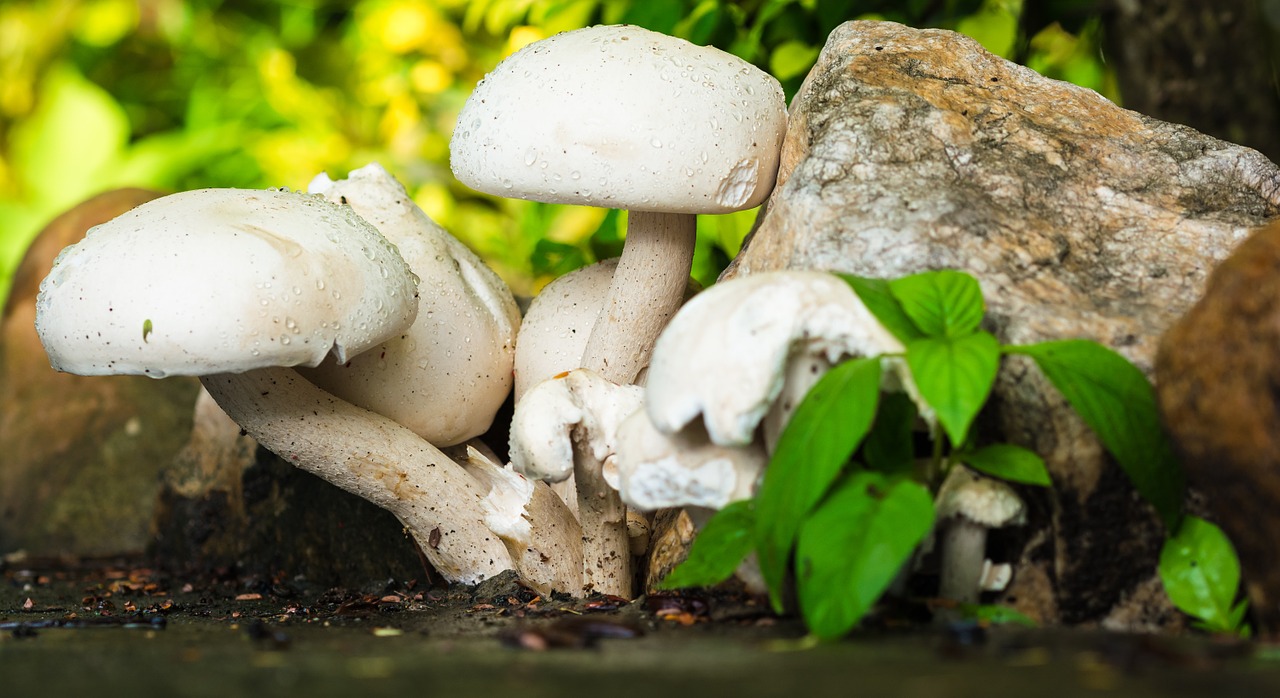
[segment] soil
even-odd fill
[[[382,694],[457,695],[513,690],[522,696],[606,694],[610,696],[783,695],[802,689],[806,695],[1027,695],[1079,695],[1082,691],[1107,690],[1125,695],[1270,694],[1280,685],[1280,652],[1273,646],[1197,637],[1175,638],[927,622],[925,607],[911,604],[882,608],[846,641],[821,644],[809,641],[797,618],[774,616],[761,599],[730,591],[655,595],[628,602],[615,598],[542,598],[505,575],[474,588],[428,586],[415,581],[385,580],[355,588],[323,588],[300,578],[176,578],[148,567],[142,559],[46,560],[10,559],[0,563],[0,679],[5,695],[132,695],[201,696],[300,694],[311,696]]]

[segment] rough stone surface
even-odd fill
[[[1280,547],[1276,538],[1280,523],[1280,358],[1280,225],[1272,225],[1255,233],[1212,273],[1204,297],[1164,335],[1156,361],[1157,391],[1165,423],[1187,467],[1189,481],[1206,495],[1208,510],[1228,534],[1239,553],[1254,613],[1269,633],[1280,634]]]
[[[890,23],[859,21],[837,27],[792,105],[778,185],[758,228],[725,276],[783,268],[831,269],[875,277],[894,277],[929,269],[958,267],[978,277],[988,301],[987,327],[1008,344],[1083,336],[1110,345],[1150,372],[1159,335],[1200,293],[1207,271],[1254,228],[1280,215],[1280,170],[1256,152],[1118,108],[1094,92],[1052,80],[993,56],[962,35],[940,30],[916,30]],[[1153,574],[1163,529],[1088,431],[1034,367],[1021,360],[1007,360],[997,382],[994,405],[982,424],[996,436],[1034,449],[1047,460],[1056,487],[1052,493],[1034,492],[1030,530],[1048,530],[1049,536],[1030,535],[1006,600],[1039,620],[1137,629],[1161,626],[1177,616],[1154,610],[1136,614],[1126,604],[1145,603],[1144,586]]]
[[[54,372],[34,330],[34,303],[39,284],[60,249],[80,239],[89,228],[159,195],[135,189],[114,191],[95,197],[56,219],[38,236],[18,269],[0,330],[0,552],[23,549],[34,555],[49,554],[93,555],[142,550],[149,537],[149,519],[159,487],[159,473],[186,440],[197,387],[195,380],[157,381],[143,377],[89,378]]]

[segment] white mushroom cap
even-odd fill
[[[42,284],[37,304],[37,330],[55,369],[84,375],[143,374],[155,377],[236,372],[271,366],[318,365],[331,351],[341,362],[407,327],[416,314],[416,279],[394,246],[350,210],[305,194],[272,190],[207,189],[170,195],[150,202],[91,230],[84,240],[64,250]]]
[[[451,164],[457,179],[479,190],[506,197],[646,211],[681,213],[724,213],[759,205],[773,188],[786,120],[785,98],[777,80],[734,55],[633,26],[592,26],[532,43],[504,60],[478,85],[461,112],[451,142]]]
[[[674,435],[666,435],[654,427],[645,410],[637,410],[618,428],[617,457],[618,490],[624,502],[629,506],[648,511],[664,508],[692,506],[720,509],[732,502],[751,497],[769,458],[757,442],[744,446],[722,446],[712,443],[700,425],[694,425]]]
[[[586,369],[576,369],[543,382],[532,388],[516,406],[510,430],[510,456],[516,470],[531,478],[553,482],[562,481],[574,473],[575,447],[584,451],[600,463],[616,452],[617,429],[624,419],[640,408],[643,391],[639,386],[615,384]]]
[[[1026,519],[1024,502],[1008,483],[978,474],[960,465],[955,465],[940,488],[936,500],[937,517],[940,521],[949,518],[962,518],[990,529],[1024,523]]]
[[[701,414],[711,441],[723,445],[743,445],[751,442],[756,428],[783,390],[788,362],[801,353],[823,356],[829,364],[849,356],[869,356],[903,352],[903,345],[877,321],[843,280],[822,271],[777,271],[740,277],[714,285],[694,298],[679,311],[657,340],[646,384],[646,407],[656,428],[669,434],[678,432]],[[903,368],[900,376],[886,371],[886,387],[904,386],[909,394],[917,393]],[[887,368],[901,368],[900,362],[886,361]],[[923,417],[930,418],[927,408],[918,400]]]
[[[533,299],[520,326],[514,361],[515,381],[515,398],[518,402],[530,388],[556,375],[579,367],[588,338],[607,296],[618,261],[614,258],[577,269],[552,281]]]
[[[390,417],[437,446],[455,445],[487,431],[495,414],[511,390],[516,330],[520,322],[518,307],[508,287],[480,259],[418,208],[400,183],[376,163],[350,172],[348,179],[335,182],[320,174],[309,188],[333,202],[344,204],[371,223],[397,248],[421,280],[418,318],[408,330],[347,362],[329,361],[303,374],[318,385],[352,403]]]

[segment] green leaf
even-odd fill
[[[1009,444],[993,444],[971,451],[956,454],[956,459],[974,469],[997,478],[1012,482],[1049,487],[1052,483],[1047,468],[1043,460],[1035,453],[1027,449]]]
[[[955,30],[967,35],[981,43],[985,49],[1001,57],[1010,58],[1014,50],[1018,33],[1018,16],[999,6],[987,6],[982,11],[960,19]]]
[[[801,611],[811,632],[822,639],[837,639],[854,627],[893,581],[916,547],[932,528],[934,515],[931,495],[924,486],[906,479],[891,479],[879,473],[860,471],[847,478],[805,521],[799,533],[796,560],[797,589]]]
[[[1014,624],[1032,628],[1038,627],[1036,622],[1024,614],[1012,608],[996,604],[960,604],[958,607],[961,617],[988,624]]]
[[[979,284],[971,275],[952,270],[940,270],[921,273],[890,281],[889,290],[901,305],[902,309],[925,334],[932,337],[958,338],[972,333],[977,330],[985,313],[985,306]]]
[[[1005,348],[1008,352],[1030,356],[1117,461],[1142,496],[1153,505],[1169,529],[1175,529],[1181,515],[1185,481],[1183,472],[1162,430],[1153,389],[1142,372],[1117,353],[1095,342],[1086,340],[1065,340]]]
[[[877,358],[848,361],[833,368],[812,387],[801,402],[780,437],[757,496],[757,547],[762,573],[769,588],[774,607],[782,611],[781,592],[795,535],[805,517],[824,496],[868,431],[876,412],[881,378],[881,365]]]
[[[1238,629],[1243,614],[1235,603],[1240,579],[1239,563],[1232,545],[1223,532],[1213,524],[1193,516],[1187,516],[1182,521],[1175,535],[1166,540],[1160,556],[1159,573],[1168,596],[1177,608],[1203,622],[1207,629],[1217,632],[1232,632]]]
[[[810,70],[819,53],[819,48],[798,40],[790,40],[779,45],[771,52],[769,64],[770,71],[778,80],[782,81],[804,74]]]
[[[964,444],[971,423],[988,398],[999,366],[1000,350],[998,341],[986,331],[956,338],[941,337],[918,340],[907,345],[906,359],[914,381],[922,397],[935,411],[952,444],[958,447]]]
[[[870,432],[863,447],[862,457],[869,469],[892,474],[910,474],[915,466],[914,433],[917,412],[914,402],[903,392],[891,392],[883,395]]]
[[[543,238],[538,239],[529,260],[530,266],[534,274],[541,276],[558,277],[584,266],[587,262],[586,256],[581,249],[575,246]]]
[[[715,513],[696,536],[685,561],[679,564],[658,586],[662,589],[669,589],[715,585],[731,576],[742,561],[754,548],[755,509],[753,500],[743,500],[732,503]]]
[[[109,174],[112,166],[123,152],[129,138],[129,126],[126,114],[112,96],[67,65],[52,69],[42,84],[37,109],[29,118],[14,128],[12,145],[14,170],[27,191],[52,215],[81,201],[102,188],[101,178]]]
[[[889,281],[844,274],[836,274],[848,283],[863,304],[882,325],[900,341],[905,344],[926,336],[903,310],[901,305],[890,292]]]

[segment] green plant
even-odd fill
[[[748,554],[755,551],[775,609],[782,610],[787,580],[793,577],[800,610],[813,635],[835,639],[853,628],[897,577],[934,524],[933,494],[949,470],[960,464],[994,477],[1028,485],[1050,486],[1046,464],[1033,452],[1010,444],[979,444],[972,425],[991,392],[1002,356],[1019,355],[1030,358],[1094,432],[1172,532],[1160,566],[1173,602],[1212,630],[1238,630],[1245,605],[1231,605],[1238,583],[1238,565],[1229,546],[1195,519],[1182,517],[1183,475],[1160,429],[1153,390],[1140,371],[1118,354],[1092,341],[1074,340],[1003,346],[980,326],[986,310],[977,281],[967,274],[943,269],[890,281],[844,276],[871,313],[905,345],[903,354],[850,359],[826,374],[804,398],[780,438],[756,498],[727,507],[712,518],[695,542],[688,559],[663,582],[667,588],[713,584],[725,579]],[[911,430],[917,418],[917,405],[936,416],[930,458],[917,468]],[[882,394],[885,366],[906,364],[917,403],[900,393]],[[999,619],[1001,613],[971,608],[976,616]]]

